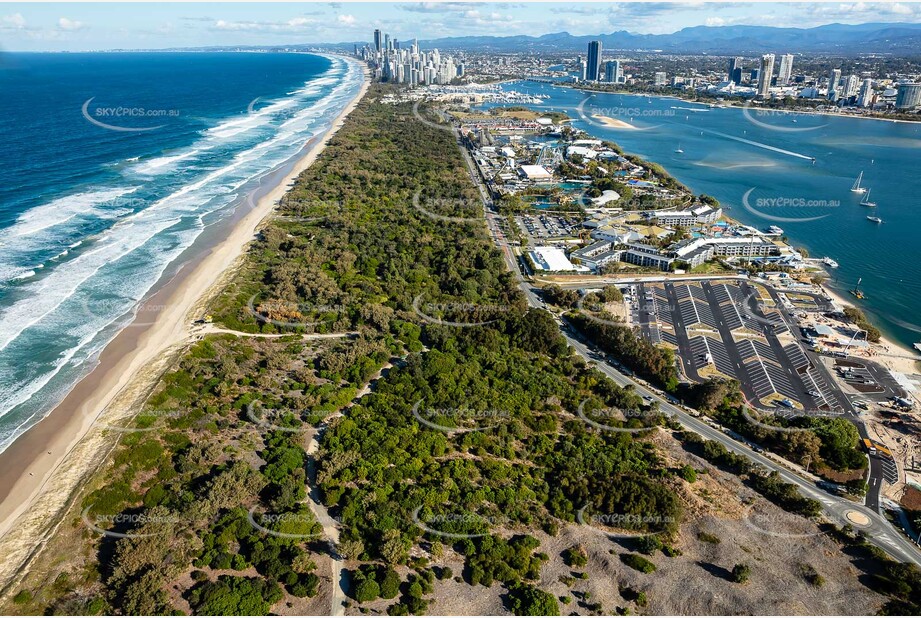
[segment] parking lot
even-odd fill
[[[576,220],[564,216],[548,214],[540,214],[536,215],[523,215],[515,219],[524,234],[533,240],[546,240],[573,236],[580,223]]]
[[[626,291],[635,301],[630,308],[632,321],[651,342],[671,344],[677,349],[685,375],[696,382],[720,375],[738,380],[747,399],[756,407],[786,414],[835,414],[845,412],[841,393],[811,361],[766,292],[746,282],[718,280],[637,284]]]
[[[847,359],[836,358],[827,360],[828,363],[833,363],[833,368],[842,382],[855,394],[861,395],[865,399],[877,402],[884,401],[893,397],[906,397],[906,392],[885,368],[878,364],[864,359],[856,359],[852,357]]]

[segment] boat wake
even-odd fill
[[[779,148],[766,144],[716,131],[705,129],[702,131],[715,135],[743,143],[774,152],[798,158],[815,161],[815,157]]]

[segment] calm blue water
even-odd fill
[[[111,53],[103,54],[7,54],[0,65],[0,241],[0,450],[53,406],[92,365],[100,350],[132,317],[140,300],[167,268],[205,229],[232,213],[242,194],[272,169],[294,158],[312,136],[323,134],[359,88],[363,77],[358,64],[341,58],[302,54],[214,53]]]
[[[714,109],[674,99],[624,95],[600,94],[586,100],[587,94],[568,88],[530,82],[505,84],[507,89],[551,96],[537,107],[561,110],[578,119],[572,125],[602,139],[616,141],[624,150],[660,164],[695,192],[716,196],[733,217],[761,229],[774,224],[784,229],[792,244],[806,247],[812,257],[830,256],[841,265],[832,272],[832,287],[845,293],[861,278],[867,300],[856,301],[885,333],[908,346],[921,340],[921,124],[811,115],[766,114],[734,108]],[[860,206],[861,195],[849,191],[861,170],[876,208]],[[606,128],[591,118],[593,113],[621,119],[642,130]],[[880,226],[867,220],[867,215],[879,216],[886,222]],[[773,198],[791,200],[784,206],[774,205]],[[576,110],[581,105],[587,122]]]

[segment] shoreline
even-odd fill
[[[597,114],[591,117],[598,120],[607,127],[614,129],[637,130],[637,127],[625,121]]]
[[[886,334],[881,330],[881,338],[879,343],[873,345],[884,348],[887,353],[901,355],[897,357],[877,355],[871,358],[893,371],[904,374],[921,373],[921,369],[916,367],[917,363],[921,363],[921,352],[910,345],[896,340]],[[586,93],[599,94],[613,94],[625,96],[648,97],[657,97],[665,99],[672,99],[698,105],[709,106],[713,104],[685,99],[673,94],[651,93],[647,94],[627,92],[620,92],[600,91],[582,88],[577,84],[572,85],[560,84],[561,86]],[[888,122],[903,122],[910,123],[914,121],[875,117],[861,116],[831,112],[800,112],[789,110],[777,110],[786,113],[809,113],[815,115],[835,116],[868,120],[882,120]],[[840,304],[854,307],[863,311],[861,307],[847,299],[824,283],[820,286],[825,293]],[[625,128],[612,125],[604,121],[610,118],[597,115],[593,116],[610,129]],[[747,109],[743,103],[736,105],[729,104],[724,107],[739,108],[744,114]],[[739,224],[748,225],[739,220],[724,212],[725,218]],[[921,403],[921,393],[909,393]],[[911,356],[917,358],[917,361],[901,356]],[[592,137],[600,137],[588,132]],[[632,125],[627,125],[635,129]]]
[[[560,86],[567,87],[584,93],[642,97],[647,98],[666,98],[719,109],[730,108],[746,109],[745,102],[750,102],[750,99],[740,102],[728,99],[718,102],[706,102],[682,97],[677,94],[649,93],[622,91],[597,90],[561,83]],[[749,107],[747,109],[762,110],[766,109],[780,113],[823,116],[869,120],[873,120],[892,123],[921,123],[921,117],[917,120],[902,118],[887,118],[883,116],[873,116],[861,114],[850,114],[841,112],[819,111],[808,109],[796,109],[761,107]]]
[[[880,342],[870,344],[870,349],[874,351],[881,346],[886,352],[902,355],[897,357],[874,354],[865,356],[859,355],[882,365],[892,372],[899,373],[904,375],[918,373],[917,366],[921,359],[921,354],[899,342],[892,339],[881,333]],[[846,298],[836,290],[831,289],[828,285],[822,284],[821,287],[824,293],[837,303],[843,306],[850,306],[863,311],[858,305]],[[908,395],[921,402],[921,393],[908,391]],[[906,356],[911,356],[919,360],[913,360]]]
[[[880,343],[870,345],[872,354],[865,356],[884,366],[891,372],[906,375],[921,373],[918,364],[921,360],[921,354],[910,346],[881,333]],[[588,94],[613,94],[625,96],[648,97],[657,97],[710,107],[711,103],[692,101],[673,94],[617,92],[601,91],[582,88],[577,84],[566,84],[562,83],[557,85]],[[863,311],[860,306],[846,299],[826,284],[821,284],[821,288],[825,294],[842,306],[852,306]],[[618,129],[637,128],[623,121],[596,114],[593,117],[610,129]],[[837,116],[873,120],[882,120],[890,122],[898,122],[898,120],[875,117],[859,116],[830,112],[808,112],[817,115]],[[909,392],[909,396],[921,402],[921,392]],[[743,223],[730,215],[724,213],[725,218],[740,224]],[[744,103],[737,105],[727,104],[726,107],[734,107],[745,111]],[[778,110],[793,114],[802,112]],[[599,137],[588,131],[593,137]],[[619,126],[621,122],[625,126]]]
[[[40,549],[48,528],[68,505],[81,482],[101,465],[120,434],[104,430],[103,417],[110,422],[132,418],[176,357],[196,338],[191,328],[192,316],[219,293],[245,256],[247,246],[295,179],[315,161],[350,113],[364,97],[370,85],[370,73],[364,64],[350,58],[349,62],[358,62],[363,74],[362,86],[324,133],[309,139],[295,157],[266,173],[226,219],[209,230],[214,238],[194,242],[176,261],[190,251],[193,255],[165,280],[157,283],[141,302],[141,308],[132,321],[105,346],[94,366],[47,415],[17,438],[0,455],[0,555],[5,556],[0,571],[0,585],[7,589],[24,563]],[[253,198],[268,177],[275,183],[253,203]],[[130,328],[140,322],[144,327]]]

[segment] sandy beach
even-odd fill
[[[885,366],[892,371],[906,375],[921,373],[921,366],[917,359],[921,359],[921,355],[915,350],[893,341],[883,335],[879,343],[871,345],[869,356],[861,351],[854,355],[863,355]],[[860,309],[857,305],[827,286],[822,286],[823,291],[837,303],[843,306],[852,306]],[[921,393],[911,393],[917,400]]]
[[[625,121],[602,115],[594,115],[591,117],[598,120],[608,127],[618,129],[623,129],[634,130],[638,128]]]
[[[262,221],[270,214],[293,181],[316,160],[330,139],[369,88],[370,78],[365,68],[365,79],[358,94],[346,107],[327,132],[304,145],[299,158],[264,176],[259,183],[272,189],[256,187],[226,220],[214,225],[181,256],[182,263],[167,281],[160,281],[152,294],[145,298],[131,328],[124,329],[105,347],[96,365],[45,418],[17,439],[0,457],[0,579],[3,593],[8,593],[19,572],[62,521],[62,514],[93,472],[103,463],[118,437],[117,433],[103,430],[104,424],[120,425],[138,412],[163,373],[196,336],[191,322],[201,314],[204,307],[222,289],[239,264]],[[260,189],[265,193],[254,199]]]

